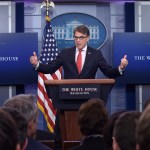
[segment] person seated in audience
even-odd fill
[[[4,110],[5,111],[11,115],[11,116],[14,120],[16,124],[17,130],[18,140],[19,145],[20,143],[21,150],[26,150],[27,144],[28,143],[27,136],[27,122],[25,118],[20,112],[13,108],[9,107],[1,107],[0,109]]]
[[[119,116],[125,112],[127,111],[125,110],[121,110],[123,111],[116,112],[114,113],[109,117],[107,125],[106,124],[104,132],[103,137],[107,150],[113,150],[112,143],[113,143],[113,139],[112,139],[114,127],[116,121],[119,117]]]
[[[35,139],[39,141],[48,140],[54,140],[54,134],[49,132],[50,131],[48,131],[37,129]]]
[[[136,135],[136,141],[137,145],[136,146],[136,150],[150,150],[150,104],[148,105],[147,105],[145,109],[142,113],[139,119],[137,124]]]
[[[115,124],[113,134],[113,150],[135,150],[136,148],[136,128],[138,120],[141,114],[141,112],[135,111],[129,111],[127,112],[126,112],[120,115]]]
[[[143,108],[144,111],[146,108],[150,103],[150,96],[145,102]]]
[[[0,110],[0,150],[20,150],[20,145],[18,143],[17,129],[15,121],[13,119],[10,114],[1,109]]]
[[[103,134],[104,128],[107,122],[108,118],[108,114],[103,101],[99,99],[95,98],[93,98],[82,104],[79,109],[77,119],[78,119],[78,123],[80,130],[83,135],[84,136],[82,141],[81,142],[80,146],[75,147],[70,149],[71,150],[105,150],[105,148],[103,140]]]
[[[38,114],[38,109],[36,103],[36,97],[34,95],[30,94],[19,94],[9,99],[4,102],[4,106],[11,107],[15,108],[16,109],[23,114],[27,121],[28,125],[27,134],[28,138],[28,142],[26,150],[50,150],[52,149],[34,139],[35,137],[36,132],[37,128]]]

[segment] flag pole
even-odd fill
[[[61,74],[60,70],[57,70],[56,73],[55,73],[51,75],[50,74],[46,74],[38,73],[38,85],[37,96],[38,98],[37,103],[38,107],[41,111],[42,112],[47,123],[47,126],[50,132],[54,132],[57,109],[55,109],[53,105],[52,100],[48,95],[45,86],[44,81],[47,80],[56,80],[61,79]],[[46,22],[45,31],[43,34],[48,35],[47,37],[46,35],[43,41],[43,44],[41,52],[40,59],[41,63],[46,64],[52,59],[54,60],[58,54],[59,52],[57,46],[52,29],[52,27],[50,23],[49,10],[50,6],[54,8],[54,4],[51,0],[49,3],[49,0],[46,0],[42,3],[41,8],[44,7],[46,8],[46,14],[45,18]]]

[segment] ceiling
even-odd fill
[[[55,2],[58,3],[56,2],[61,3],[100,3],[115,2],[131,2],[140,1],[138,0],[52,0],[55,4]],[[45,0],[8,0],[7,1],[20,2],[36,2],[41,3]],[[150,1],[150,0],[139,0],[142,1]],[[0,0],[1,1],[6,1],[6,0]]]

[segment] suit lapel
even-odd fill
[[[76,72],[78,72],[78,70],[75,60],[76,48],[74,46],[71,51],[70,49],[70,56],[67,57],[70,57],[71,63],[72,63],[74,68],[75,68]]]

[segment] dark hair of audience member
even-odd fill
[[[126,112],[121,115],[120,115],[115,124],[114,128],[113,135],[115,142],[113,142],[113,146],[117,147],[121,150],[135,150],[136,148],[136,131],[137,123],[141,115],[141,112],[137,111],[128,111]]]
[[[16,150],[16,149],[18,142],[17,131],[16,124],[14,120],[12,118],[8,113],[1,109],[0,110],[0,150]]]
[[[145,109],[142,113],[138,121],[136,132],[136,136],[137,146],[138,147],[137,150],[149,150],[150,148],[150,105],[147,105]]]
[[[107,150],[112,150],[113,149],[112,145],[113,141],[112,139],[114,127],[116,121],[119,117],[120,115],[126,112],[126,110],[121,110],[123,111],[116,112],[112,114],[109,118],[106,126],[105,127],[104,133],[103,136],[104,142],[106,146]]]
[[[78,112],[78,124],[80,128],[81,133],[85,136],[96,134],[103,134],[104,128],[104,127],[106,124],[108,119],[108,115],[103,101],[99,99],[95,98],[91,99],[81,105]]]
[[[145,110],[145,109],[150,103],[150,96],[146,101],[143,107],[143,110]]]
[[[20,145],[23,150],[25,145],[26,147],[27,133],[27,122],[25,118],[20,112],[13,108],[9,107],[2,107],[1,109],[9,113],[14,120],[16,124],[17,128],[18,142]]]

